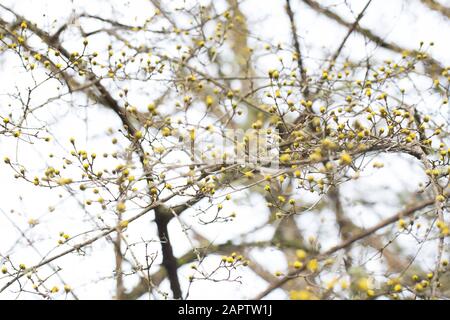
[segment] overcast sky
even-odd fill
[[[55,190],[40,189],[22,181],[14,179],[12,170],[2,163],[0,167],[0,254],[10,254],[14,261],[33,265],[56,246],[60,231],[75,235],[93,229],[92,220],[81,208],[80,204],[65,193]],[[31,171],[40,171],[53,161],[48,155],[53,152],[56,158],[67,153],[70,147],[67,142],[71,136],[84,143],[84,149],[111,152],[110,137],[104,135],[108,128],[120,128],[120,120],[112,113],[99,106],[72,110],[60,100],[38,114],[35,124],[45,121],[51,124],[54,142],[46,147],[41,143],[37,148],[0,135],[0,156],[19,160]],[[360,23],[387,41],[397,43],[406,48],[417,49],[420,41],[436,43],[429,53],[444,65],[450,65],[450,24],[443,16],[424,7],[419,0],[374,0]],[[149,1],[52,0],[2,0],[1,2],[52,33],[64,22],[82,12],[114,18],[133,24],[145,20],[154,9]],[[349,185],[344,191],[347,200],[360,199],[364,194],[371,200],[384,199],[362,218],[358,206],[354,206],[351,214],[360,226],[368,226],[378,221],[379,217],[395,213],[398,208],[395,192],[414,191],[424,178],[419,166],[408,159],[386,156],[384,169],[374,172],[368,171],[363,178]],[[114,293],[114,282],[105,280],[113,276],[114,256],[110,245],[103,241],[98,241],[89,249],[86,256],[68,255],[53,265],[62,267],[61,277],[74,287],[79,297],[109,299]],[[292,1],[307,66],[310,70],[320,67],[321,59],[328,57],[343,39],[348,30],[319,15],[299,1]],[[192,214],[183,215],[183,221],[215,243],[223,243],[264,224],[269,213],[262,196],[245,191],[234,196],[235,204],[227,206],[226,211],[239,213],[232,223],[199,226],[198,221]],[[284,1],[272,0],[247,0],[242,2],[241,8],[246,17],[251,34],[270,43],[290,44],[291,40],[289,21],[285,13]],[[251,298],[266,287],[266,283],[250,271],[241,271],[241,283],[227,283],[196,282],[191,289],[189,298],[220,298],[224,299]],[[0,58],[0,113],[10,112],[8,94],[25,87],[31,81],[16,58],[4,53]],[[352,34],[341,55],[356,61],[369,55],[378,61],[399,56],[368,43],[362,36]],[[312,218],[317,212],[302,216],[297,222],[301,226],[307,225],[306,234],[326,234],[322,242],[325,247],[335,244],[337,237],[327,219],[330,212],[322,209],[320,221]],[[361,0],[324,0],[319,3],[329,6],[347,20],[353,21],[367,1]],[[252,252],[252,258],[258,261],[271,260],[266,265],[269,272],[287,270],[287,262],[282,253],[272,249],[257,249]],[[144,235],[148,240],[157,232],[152,220],[153,213],[141,218],[140,222],[128,227],[129,242],[138,241]],[[178,257],[192,248],[177,220],[173,220],[170,225],[175,253]],[[42,87],[34,96],[36,104],[58,91],[52,83]],[[251,240],[265,240],[273,234],[273,228],[266,227],[253,235]],[[26,231],[27,237],[36,241],[39,254],[23,240],[16,242],[20,237],[19,228]],[[277,66],[278,62],[274,57],[262,59],[260,66],[261,71]],[[105,48],[107,41],[98,36],[90,45],[92,50]],[[179,270],[185,290],[190,269],[187,265]],[[76,49],[69,32],[62,37],[67,48]],[[423,110],[435,101],[433,96],[426,96],[419,107]],[[0,294],[0,298],[17,298],[15,288]],[[183,5],[182,1],[161,1],[172,9]],[[284,291],[276,290],[267,298],[286,298]],[[37,219],[41,223],[30,230],[28,223],[29,219]],[[444,122],[447,110],[429,110],[440,115]],[[8,20],[12,17],[0,8],[0,17]],[[125,283],[130,287],[137,279],[130,276]],[[313,195],[305,195],[310,203],[319,199]],[[433,260],[425,254],[422,261],[432,264]],[[19,297],[35,299],[34,295],[23,293]],[[91,209],[91,215],[101,214],[101,209]],[[214,265],[221,257],[216,257],[207,263]],[[164,282],[160,289],[169,291],[168,284]],[[417,85],[426,87],[431,84],[418,81]],[[55,277],[50,283],[60,284],[60,280]],[[441,0],[442,5],[450,6],[450,1]],[[217,1],[217,9],[225,6],[221,1]],[[0,277],[0,287],[8,279]],[[262,46],[256,40],[249,46]],[[375,262],[372,267],[375,271],[379,267]],[[159,244],[155,243],[152,249],[157,250]],[[153,93],[162,88],[152,88]],[[392,177],[388,184],[385,177]],[[57,298],[66,298],[62,293]],[[136,251],[143,254],[142,248]]]

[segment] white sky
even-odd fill
[[[29,238],[35,240],[41,253],[45,254],[55,246],[61,231],[74,235],[92,229],[92,224],[76,202],[65,194],[60,199],[58,190],[48,191],[14,179],[12,170],[2,163],[0,167],[0,254],[10,254],[14,261],[31,266],[41,258],[24,243],[14,244],[20,235],[5,215],[9,216],[22,230],[26,230]],[[57,154],[69,150],[68,140],[72,135],[84,144],[83,149],[110,152],[114,149],[103,133],[110,127],[119,128],[120,122],[115,115],[99,106],[68,112],[67,106],[57,102],[37,115],[52,122],[52,131],[57,138],[48,148],[43,144],[34,147],[27,144],[17,143],[15,139],[0,136],[0,156],[19,157],[21,163],[31,170],[41,170],[53,161],[47,155],[51,152]],[[385,39],[411,49],[417,48],[420,41],[435,42],[430,54],[444,65],[450,65],[450,24],[440,15],[427,9],[417,0],[406,1],[398,0],[389,1],[375,0],[360,23]],[[396,192],[416,190],[418,183],[425,179],[419,166],[406,159],[390,156],[385,159],[386,167],[380,170],[364,173],[365,177],[349,184],[343,192],[347,203],[367,197],[380,202],[369,212],[353,205],[350,214],[360,226],[369,226],[377,222],[380,217],[395,213],[398,208]],[[51,0],[2,0],[3,4],[12,8],[45,29],[52,31],[74,13],[87,12],[104,16],[119,15],[124,22],[143,21],[153,10],[149,1]],[[60,275],[72,286],[79,297],[86,298],[109,299],[114,293],[114,281],[96,281],[103,277],[111,277],[114,266],[114,256],[110,245],[101,240],[89,248],[87,257],[68,255],[55,264],[63,268]],[[292,1],[305,55],[311,58],[306,61],[309,69],[317,68],[317,61],[332,52],[346,34],[346,30],[328,19],[320,16],[299,1]],[[268,213],[261,196],[245,192],[234,197],[244,203],[225,206],[226,213],[235,211],[239,214],[233,223],[199,226],[197,219],[187,212],[182,219],[215,243],[223,243],[264,223]],[[242,5],[251,33],[273,43],[290,43],[290,27],[283,8],[284,1],[272,0],[246,0]],[[226,299],[251,298],[264,289],[266,284],[251,272],[239,271],[243,284],[196,282],[191,289],[190,298],[219,298]],[[15,92],[15,86],[24,87],[30,80],[15,59],[4,54],[0,59],[0,113],[9,113],[7,93]],[[316,211],[297,220],[306,237],[322,228],[324,247],[336,244],[337,236],[330,234],[334,223],[326,219],[330,212],[323,211],[324,222],[319,226]],[[370,54],[380,60],[396,56],[385,50],[365,45],[364,39],[358,35],[351,35],[342,55],[356,60]],[[270,261],[266,268],[271,272],[287,270],[287,260],[275,249],[259,249],[252,252],[252,258],[258,261]],[[361,0],[335,1],[319,1],[324,5],[333,5],[333,10],[352,22],[366,2]],[[150,213],[128,228],[127,232],[131,242],[144,236],[147,240],[155,237],[155,230]],[[179,257],[191,248],[177,221],[173,220],[170,227],[175,254]],[[54,92],[54,83],[50,83],[35,94],[36,103],[50,92]],[[269,239],[274,230],[268,226],[252,237],[260,240]],[[180,269],[180,278],[185,289],[190,271],[188,266]],[[265,58],[261,63],[265,70],[278,65],[277,59]],[[14,289],[0,294],[0,298],[12,299],[17,297]],[[41,223],[29,231],[27,221],[31,218],[38,219]],[[287,298],[281,290],[276,290],[267,298]],[[89,45],[94,49],[105,45],[99,37]],[[60,280],[55,277],[49,280],[49,285],[60,285]],[[92,215],[103,214],[98,206],[90,210]],[[34,295],[24,293],[19,298],[36,299]],[[304,194],[305,201],[314,201],[314,196]],[[129,288],[136,278],[131,277],[126,279]],[[66,44],[71,50],[70,35],[66,35]],[[184,2],[174,1],[169,5],[174,7]],[[0,287],[8,280],[0,276]],[[217,261],[210,261],[205,267],[212,267]],[[170,291],[165,282],[160,289]],[[450,6],[450,1],[439,1],[444,5]],[[424,255],[424,263],[432,262]],[[1,17],[6,18],[4,11],[0,10]],[[49,207],[54,207],[54,211],[49,213]],[[65,298],[63,293],[55,298]]]

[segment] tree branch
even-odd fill
[[[315,258],[321,260],[326,258],[332,254],[342,249],[344,249],[350,246],[354,243],[397,221],[402,217],[405,217],[411,215],[415,212],[424,208],[432,204],[436,201],[433,199],[429,199],[416,204],[399,212],[391,217],[380,222],[374,226],[365,230],[354,236],[329,249],[322,253],[317,255]],[[257,296],[254,298],[258,300],[263,298],[274,290],[282,286],[289,281],[296,278],[304,268],[289,272],[288,274],[276,282],[272,284]]]

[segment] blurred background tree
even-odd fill
[[[267,1],[246,0],[200,1],[93,1],[88,3],[68,1],[33,3],[29,1],[3,1],[0,5],[0,60],[3,76],[0,85],[0,143],[4,161],[0,174],[1,193],[0,296],[4,298],[84,299],[89,298],[142,299],[236,298],[313,299],[448,299],[450,292],[448,268],[449,218],[448,212],[449,156],[448,104],[449,86],[449,4],[433,0],[397,1],[331,1],[303,0]],[[253,145],[260,134],[269,142],[268,151],[276,156],[272,164],[255,161]],[[245,132],[232,138],[231,148],[224,148],[230,132]]]

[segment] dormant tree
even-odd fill
[[[10,247],[0,246],[0,297],[79,298],[96,295],[85,288],[100,282],[117,299],[185,299],[205,282],[212,293],[221,284],[253,287],[248,298],[287,297],[294,299],[432,299],[449,298],[448,248],[449,224],[448,207],[449,159],[447,111],[450,69],[432,56],[433,43],[425,40],[406,47],[386,39],[361,23],[373,4],[368,0],[347,20],[332,7],[313,0],[285,0],[279,18],[289,35],[288,43],[278,43],[253,34],[245,1],[175,2],[153,0],[137,5],[139,13],[124,1],[113,8],[108,2],[94,1],[99,13],[78,7],[68,19],[36,23],[27,12],[0,3],[0,61],[10,84],[0,95],[0,134],[3,174],[13,178],[22,204],[35,193],[49,210],[33,212],[9,205],[14,200],[1,197],[2,237],[14,238]],[[335,48],[322,48],[321,56],[314,56],[305,31],[299,12],[306,9],[342,28]],[[436,1],[414,1],[443,18],[448,19],[450,9]],[[94,271],[73,277],[84,262],[102,265],[101,272]],[[350,42],[363,43],[364,58],[357,58],[349,53]],[[219,240],[213,231],[233,230],[238,222],[241,226],[226,240]],[[204,291],[195,297],[211,298],[210,293]],[[382,59],[376,53],[381,50],[391,58]],[[395,186],[408,181],[400,193]],[[261,152],[271,161],[259,161]],[[83,276],[93,280],[84,284]]]

